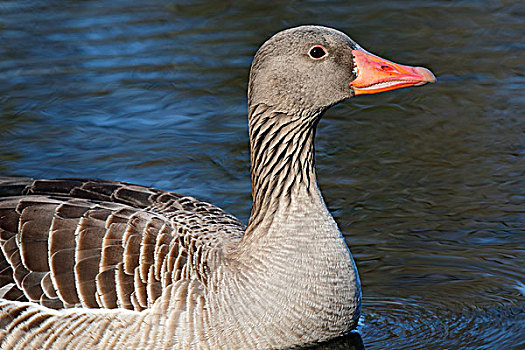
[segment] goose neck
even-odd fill
[[[299,215],[305,210],[308,215],[321,213],[323,217],[329,216],[317,184],[315,169],[315,160],[314,139],[319,115],[301,116],[286,113],[265,105],[257,105],[250,108],[249,122],[250,128],[251,171],[253,206],[247,229],[247,236],[257,233],[270,232],[272,227],[283,227],[290,215]]]

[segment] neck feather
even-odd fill
[[[286,211],[296,200],[320,202],[320,206],[324,206],[316,181],[315,164],[314,139],[319,115],[305,117],[286,114],[263,104],[251,106],[249,118],[250,125],[251,171],[253,206],[246,234],[250,235],[255,231],[267,231],[269,226],[274,222],[276,213]]]

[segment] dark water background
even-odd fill
[[[400,63],[430,67],[438,78],[438,84],[353,99],[330,110],[320,124],[316,143],[319,181],[326,200],[352,250],[360,272],[364,296],[363,314],[358,331],[366,349],[525,349],[525,75],[525,4],[521,1],[279,1],[230,3],[219,1],[20,1],[0,1],[0,174],[37,177],[95,177],[126,181],[182,192],[213,203],[246,220],[251,206],[245,93],[249,64],[258,46],[276,31],[299,24],[323,24],[343,30],[368,50]]]

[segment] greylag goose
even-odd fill
[[[427,69],[400,65],[370,54],[340,31],[320,26],[302,26],[276,33],[257,51],[251,68],[248,92],[253,206],[247,226],[215,206],[180,194],[115,181],[76,179],[38,180],[22,178],[3,178],[0,184],[0,345],[2,349],[257,349],[282,348],[327,340],[355,328],[361,309],[361,290],[356,266],[338,227],[326,207],[317,184],[314,163],[314,137],[318,121],[328,108],[354,95],[374,93],[435,82],[435,76]]]

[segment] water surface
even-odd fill
[[[356,335],[327,344],[323,348],[360,347],[361,338],[365,349],[525,349],[525,292],[524,263],[525,193],[524,96],[525,7],[521,1],[303,1],[245,2],[236,5],[215,1],[0,1],[0,174],[49,178],[77,176],[120,180],[182,192],[213,203],[246,220],[251,206],[245,93],[249,64],[258,46],[276,31],[299,24],[323,24],[343,30],[368,50],[400,63],[430,67],[438,78],[438,84],[353,99],[330,110],[320,124],[316,143],[319,181],[326,200],[355,256],[363,287],[363,314]]]

